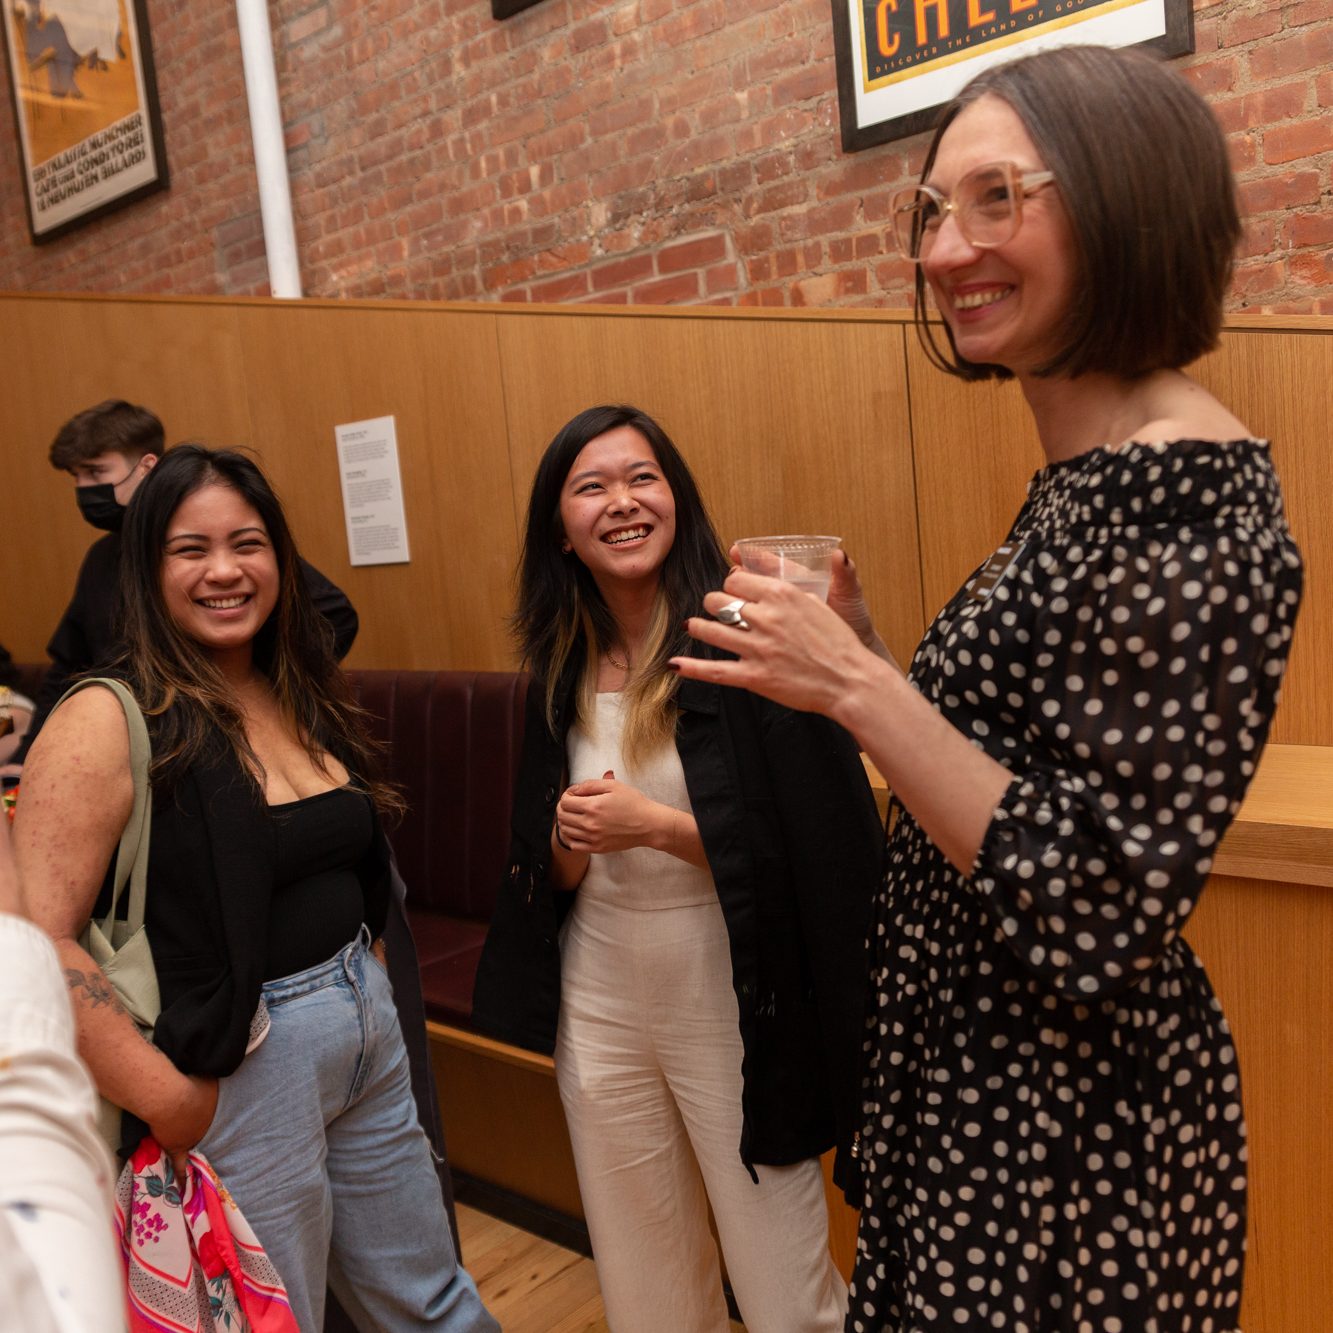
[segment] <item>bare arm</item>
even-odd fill
[[[822,713],[847,728],[876,764],[894,792],[941,851],[964,874],[970,873],[998,802],[1012,780],[1012,773],[974,746],[912,688],[875,635],[877,646],[866,647],[837,613],[791,585],[741,571],[728,576],[722,593],[709,593],[704,606],[712,612],[735,597],[744,598],[748,632],[699,617],[687,622],[691,636],[739,655],[737,662],[682,657],[672,660],[682,675],[749,689],[794,709]]]
[[[93,910],[107,866],[113,859],[133,802],[127,730],[118,701],[106,690],[90,688],[74,696],[53,713],[29,755],[14,830],[16,864],[32,919],[52,938],[71,994],[76,1018],[79,1052],[104,1095],[148,1123],[162,1147],[176,1156],[193,1145],[206,1131],[216,1105],[216,1081],[183,1076],[164,1054],[143,1040],[100,969],[77,941]]]

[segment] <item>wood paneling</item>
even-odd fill
[[[935,369],[909,330],[906,346],[921,544],[924,621],[928,624],[974,569],[1002,541],[1023,500],[1027,481],[1045,460],[1021,391],[1016,384],[964,383]]]
[[[504,622],[517,542],[493,314],[452,312],[436,317],[418,310],[366,310],[349,320],[342,309],[276,304],[239,309],[255,443],[286,500],[304,554],[349,594],[363,625],[348,664],[360,667],[505,669],[511,665]],[[352,567],[348,561],[334,434],[335,424],[391,414],[395,416],[411,559],[410,564]]]
[[[517,1059],[497,1058],[492,1043],[445,1025],[429,1023],[430,1048],[450,1163],[455,1169],[579,1220],[584,1216],[568,1134],[551,1060],[516,1051]]]
[[[1333,1119],[1333,906],[1328,888],[1213,877],[1184,933],[1206,966],[1235,1036],[1250,1140],[1249,1245],[1242,1327],[1264,1333],[1297,1333],[1327,1327],[1333,1288],[1333,1157],[1327,1136]]]
[[[73,299],[0,300],[0,320],[5,351],[5,392],[0,402],[0,520],[9,568],[0,583],[0,639],[19,660],[38,661],[72,590],[78,566],[96,535],[77,515],[71,478],[50,468],[46,455],[56,431],[74,412],[111,397],[149,404],[166,422],[169,440],[215,431],[235,437],[248,432],[248,404],[243,389],[234,308],[223,303],[204,306],[147,302],[95,302]]]
[[[1328,665],[1333,658],[1333,453],[1329,446],[1333,407],[1333,328],[1320,333],[1277,333],[1252,330],[1226,332],[1220,348],[1196,366],[1196,377],[1232,409],[1257,437],[1270,439],[1291,526],[1304,556],[1306,572],[1305,592],[1272,739],[1312,745],[1333,745],[1333,691],[1329,688]]]
[[[895,652],[909,652],[922,631],[908,406],[902,358],[902,326],[886,322],[773,321],[516,314],[500,320],[499,336],[517,504],[521,512],[539,456],[556,431],[577,411],[600,402],[630,402],[659,419],[689,462],[724,541],[764,533],[806,531],[839,534],[861,570],[881,630]]]
[[[237,300],[7,296],[0,299],[9,357],[8,393],[0,403],[7,546],[26,555],[23,577],[0,583],[0,637],[22,660],[40,657],[91,535],[75,514],[69,484],[44,462],[49,438],[70,412],[111,395],[143,402],[162,415],[170,442],[188,438],[255,446],[285,495],[302,549],[350,593],[363,618],[352,665],[503,669],[513,664],[503,620],[511,605],[520,525],[535,461],[552,434],[574,412],[599,400],[631,400],[662,419],[694,468],[724,538],[782,529],[835,530],[858,562],[876,618],[896,655],[907,659],[927,621],[1004,534],[1042,457],[1017,387],[962,384],[928,366],[903,315],[889,312],[652,311]],[[1333,470],[1324,439],[1333,410],[1333,321],[1245,319],[1199,367],[1199,377],[1274,445],[1295,530],[1307,561],[1307,589],[1275,740],[1333,745],[1333,692],[1323,687],[1318,665],[1333,656],[1333,527],[1323,521]],[[334,423],[391,413],[398,419],[412,562],[352,570],[347,559],[332,432]]]

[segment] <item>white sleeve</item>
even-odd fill
[[[121,1333],[125,1327],[124,1277],[114,1235],[111,1160],[95,1129],[96,1095],[89,1075],[76,1056],[74,1019],[54,948],[45,934],[26,920],[0,912],[0,1333],[51,1329],[63,1333]]]

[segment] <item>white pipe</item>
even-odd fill
[[[240,37],[271,294],[275,297],[300,298],[302,294],[284,136],[272,49],[272,40],[266,0],[236,0]]]

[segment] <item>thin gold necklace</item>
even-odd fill
[[[609,647],[605,649],[604,654],[610,665],[617,669],[628,673],[630,669],[630,663],[627,655],[626,660],[618,660]]]

